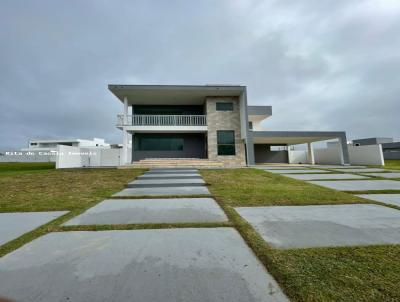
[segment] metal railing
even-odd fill
[[[124,115],[121,114],[117,116],[118,118],[117,125],[120,126],[206,126],[207,122],[206,115],[127,115],[127,120],[128,121],[124,122]]]

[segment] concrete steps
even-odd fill
[[[172,158],[168,159],[146,159],[135,162],[128,165],[120,166],[120,168],[178,168],[209,168],[224,167],[224,164],[222,162],[205,159],[199,159],[177,158]]]

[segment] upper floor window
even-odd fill
[[[233,102],[217,102],[216,105],[216,110],[219,111],[233,111]]]
[[[249,122],[249,129],[252,130],[253,130],[253,124],[250,120]]]
[[[235,134],[233,130],[220,130],[218,131],[217,132],[217,143],[218,155],[235,155]]]

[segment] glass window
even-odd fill
[[[233,111],[233,102],[217,102],[216,105],[216,110],[219,111]]]
[[[170,137],[154,135],[147,135],[145,136],[135,135],[134,142],[134,150],[139,151],[183,151],[184,139],[181,137]]]
[[[235,138],[234,131],[230,130],[219,130],[221,131],[217,131],[217,141],[218,155],[235,155]]]
[[[253,124],[250,120],[249,125],[249,129],[252,130],[253,130]]]

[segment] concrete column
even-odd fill
[[[124,100],[124,114],[123,112],[124,125],[126,125],[128,120],[128,99],[125,95]]]
[[[345,133],[344,131],[342,136],[338,138],[339,146],[340,150],[341,150],[340,154],[341,158],[341,164],[344,165],[348,165],[350,164],[348,147],[347,144],[347,138]]]
[[[128,137],[128,133],[125,127],[126,127],[128,120],[128,98],[125,96],[123,100],[124,100],[124,105],[123,122],[124,126],[123,127],[123,141],[122,160],[122,164],[128,164],[128,142],[129,144]]]
[[[252,135],[250,131],[248,131],[247,136],[246,140],[245,138],[246,158],[247,166],[255,165],[255,159],[254,148],[253,139]]]
[[[128,142],[129,144],[128,137],[128,133],[124,126],[123,131],[123,140],[122,157],[122,164],[128,164]]]
[[[307,155],[308,163],[313,165],[315,164],[314,153],[312,146],[312,143],[307,143],[307,151],[308,151]]]

